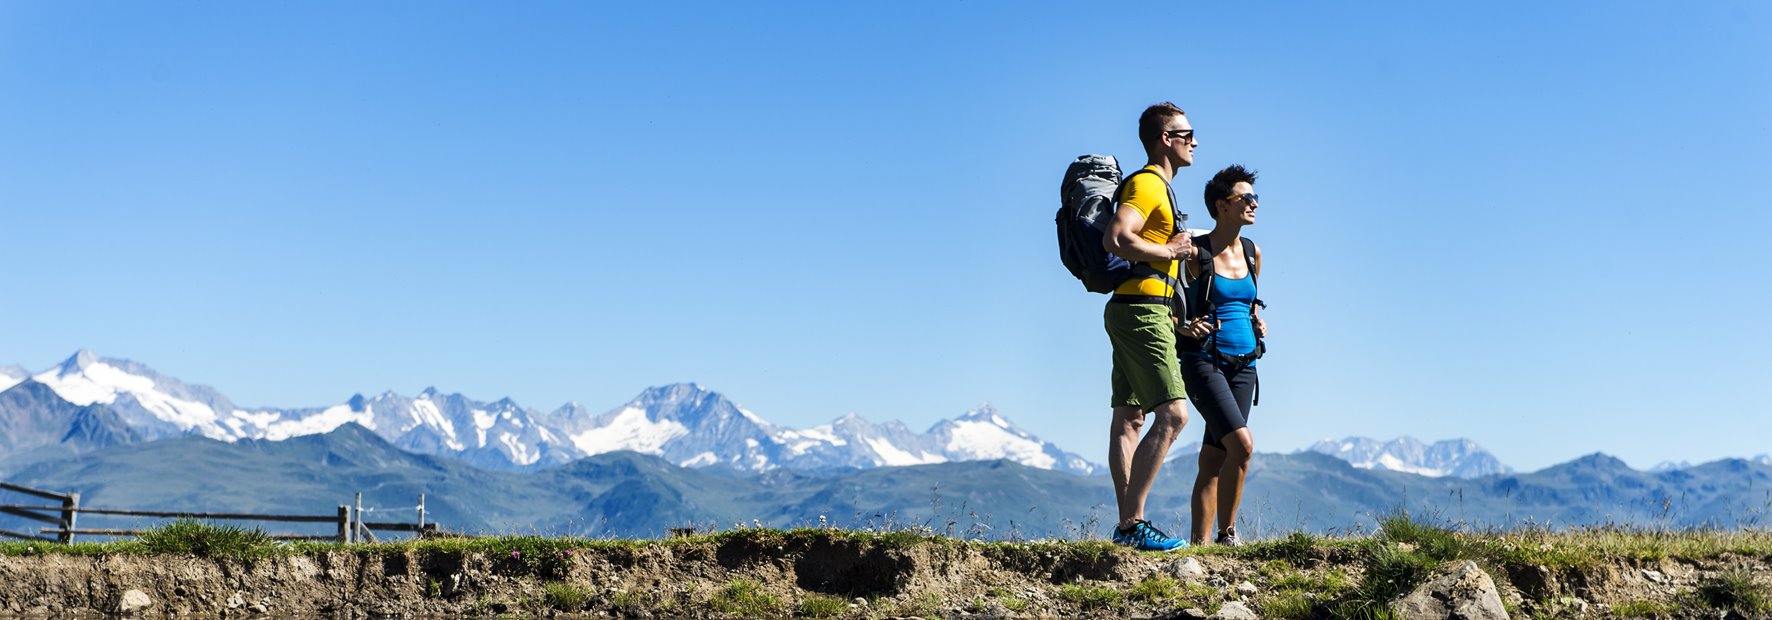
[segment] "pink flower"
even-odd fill
[[[573,555],[573,550],[569,549],[564,551],[565,555],[569,557]]]
[[[521,557],[521,555],[519,551],[512,551],[511,553],[511,557],[515,559]]]

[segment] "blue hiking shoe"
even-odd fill
[[[1113,533],[1112,541],[1116,544],[1146,551],[1167,551],[1187,547],[1188,543],[1184,540],[1170,537],[1150,524],[1148,521],[1140,519],[1135,521],[1131,527],[1126,529],[1116,528]]]

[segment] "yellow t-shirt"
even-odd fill
[[[1136,174],[1128,179],[1124,186],[1119,207],[1136,209],[1145,219],[1145,224],[1139,232],[1140,237],[1152,243],[1167,244],[1176,233],[1174,212],[1167,185],[1158,174]],[[1115,294],[1121,294],[1168,297],[1174,294],[1174,289],[1157,278],[1134,276],[1115,289]],[[1156,269],[1178,279],[1179,261],[1158,261],[1150,264]],[[1156,166],[1148,166],[1144,169],[1156,170]]]

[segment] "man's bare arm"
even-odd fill
[[[1194,254],[1190,236],[1184,230],[1178,231],[1167,244],[1153,243],[1142,238],[1139,234],[1146,222],[1146,218],[1135,209],[1121,208],[1116,211],[1103,240],[1104,247],[1114,254],[1133,262],[1155,262],[1187,259]]]

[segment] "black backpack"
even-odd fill
[[[1057,233],[1060,258],[1067,270],[1091,292],[1107,294],[1132,277],[1158,277],[1168,281],[1168,275],[1145,263],[1134,263],[1105,250],[1103,238],[1115,211],[1124,184],[1116,159],[1107,155],[1082,155],[1067,168],[1061,187],[1061,205],[1056,214]],[[1175,218],[1177,230],[1185,230],[1185,216],[1176,211]],[[1125,178],[1151,171],[1142,167]],[[1175,208],[1175,202],[1171,190],[1171,207]]]

